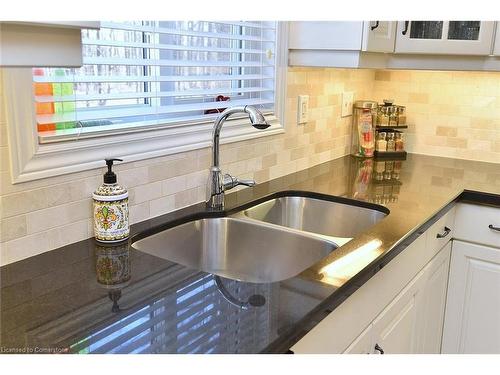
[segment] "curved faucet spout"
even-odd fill
[[[270,126],[265,119],[261,112],[255,108],[251,106],[246,105],[244,106],[239,106],[231,107],[226,109],[219,115],[215,121],[212,136],[212,147],[213,151],[212,158],[212,166],[219,167],[219,142],[220,132],[223,124],[229,116],[238,113],[248,113],[251,123],[255,128],[263,130]]]
[[[210,169],[207,187],[207,205],[212,208],[223,208],[224,202],[224,191],[239,185],[253,186],[256,182],[239,180],[229,175],[224,176],[220,170],[219,159],[219,144],[220,132],[223,124],[228,117],[236,113],[247,113],[253,127],[260,129],[265,129],[270,126],[265,119],[261,112],[252,106],[245,105],[227,108],[219,115],[215,121],[212,136],[212,165]]]

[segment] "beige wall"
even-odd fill
[[[355,92],[356,97],[370,97],[373,87],[375,71],[369,70],[317,69],[289,68],[286,105],[285,134],[221,146],[221,160],[223,169],[241,178],[254,178],[260,182],[297,171],[345,155],[348,151],[350,118],[340,118],[340,107],[341,93],[345,90]],[[93,236],[91,214],[91,193],[101,183],[103,169],[99,169],[14,185],[10,181],[5,116],[1,115],[0,120],[0,215],[1,221],[0,244],[0,264],[5,264]],[[169,156],[124,164],[116,167],[119,181],[129,188],[131,222],[135,223],[203,200],[206,176],[210,161],[210,150],[207,148]],[[296,126],[297,97],[300,93],[310,95],[310,122],[305,126]]]
[[[408,133],[408,151],[417,153],[465,159],[471,159],[496,163],[500,163],[500,72],[445,72],[413,71],[375,71],[374,98],[380,101],[384,98],[393,98],[396,102],[407,106],[409,128]]]

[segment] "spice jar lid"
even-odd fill
[[[354,106],[356,108],[362,108],[373,109],[378,107],[378,103],[376,101],[364,100],[357,100],[359,101],[355,101]]]

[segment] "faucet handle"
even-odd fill
[[[225,174],[224,177],[223,181],[224,186],[224,190],[229,190],[239,185],[249,186],[250,187],[255,186],[256,182],[253,180],[241,180],[228,174]]]
[[[255,180],[248,179],[242,180],[236,179],[238,185],[242,185],[246,186],[251,187],[255,186],[256,184]]]

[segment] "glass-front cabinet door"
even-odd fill
[[[489,55],[491,52],[493,37],[495,26],[495,22],[491,21],[402,21],[397,24],[396,39],[395,53],[445,54],[470,55]]]

